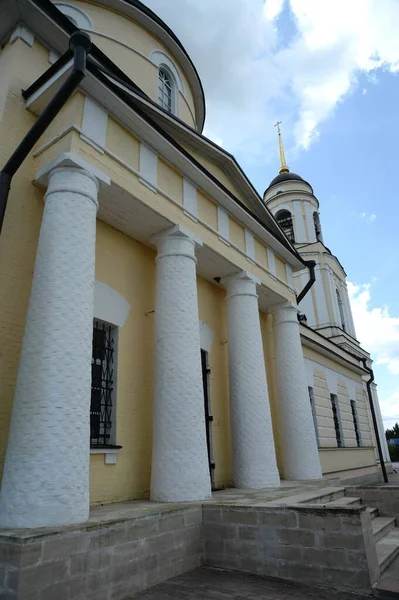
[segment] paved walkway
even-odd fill
[[[356,595],[344,592],[310,587],[269,578],[265,578],[233,572],[225,572],[212,569],[202,568],[168,581],[135,597],[134,600],[276,600],[363,600],[370,597]]]

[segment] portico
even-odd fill
[[[94,314],[93,303],[96,212],[99,203],[99,216],[115,224],[122,206],[128,207],[122,226],[132,234],[140,230],[140,240],[156,248],[156,268],[154,400],[151,483],[151,499],[165,502],[182,502],[207,499],[211,492],[205,430],[200,348],[197,279],[199,275],[225,291],[230,394],[231,443],[233,459],[232,481],[239,488],[279,487],[279,482],[259,313],[285,306],[291,293],[287,285],[287,297],[282,297],[271,288],[276,280],[270,279],[270,288],[251,270],[260,271],[247,262],[248,270],[244,271],[220,254],[213,243],[206,243],[199,237],[200,225],[189,220],[190,225],[174,223],[122,190],[103,172],[77,155],[64,154],[38,172],[37,183],[47,186],[44,213],[21,360],[8,452],[1,496],[1,527],[41,527],[84,522],[88,517],[89,499],[91,333]],[[276,343],[291,344],[293,335],[298,343],[291,348],[293,362],[276,361],[277,380],[283,381],[290,376],[291,363],[298,370],[303,360],[299,339],[299,326],[294,305],[290,304],[293,317],[289,331],[283,328]],[[312,471],[303,471],[295,462],[293,446],[289,476],[294,479],[306,479],[321,475],[316,466]],[[284,390],[287,415],[297,403],[297,388]],[[79,385],[80,392],[72,394],[64,382],[71,376]],[[308,429],[313,427],[310,409],[300,417]],[[73,438],[73,459],[61,449]],[[80,425],[71,431],[64,424],[72,419]]]

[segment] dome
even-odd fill
[[[305,182],[302,177],[295,173],[287,172],[283,172],[276,176],[271,182],[269,186],[269,188],[274,185],[290,180],[296,180]]]

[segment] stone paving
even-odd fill
[[[202,568],[170,580],[152,589],[135,596],[133,600],[365,600],[371,596],[360,596],[355,594],[321,588],[310,587],[299,584],[270,578],[266,578],[234,572],[228,572],[206,568]]]

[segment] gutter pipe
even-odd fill
[[[92,47],[90,36],[85,33],[78,30],[71,35],[69,42],[69,50],[64,56],[73,56],[73,69],[64,83],[47,106],[42,112],[35,123],[14,152],[0,172],[0,235],[3,225],[9,193],[13,177],[41,136],[49,126],[70,98],[86,75],[86,66],[87,56],[90,52]]]
[[[309,270],[310,278],[308,282],[303,289],[299,294],[297,297],[297,302],[298,306],[299,304],[307,294],[316,281],[315,270],[316,262],[312,260],[310,261],[304,261],[304,263],[308,269]]]
[[[379,433],[377,420],[374,405],[371,388],[371,385],[374,381],[374,374],[373,370],[368,367],[366,358],[361,358],[364,368],[370,375],[370,379],[366,382],[367,390],[369,401],[371,411],[375,434],[377,446],[380,462],[382,472],[385,484],[389,482],[385,466],[385,461],[383,455]]]

